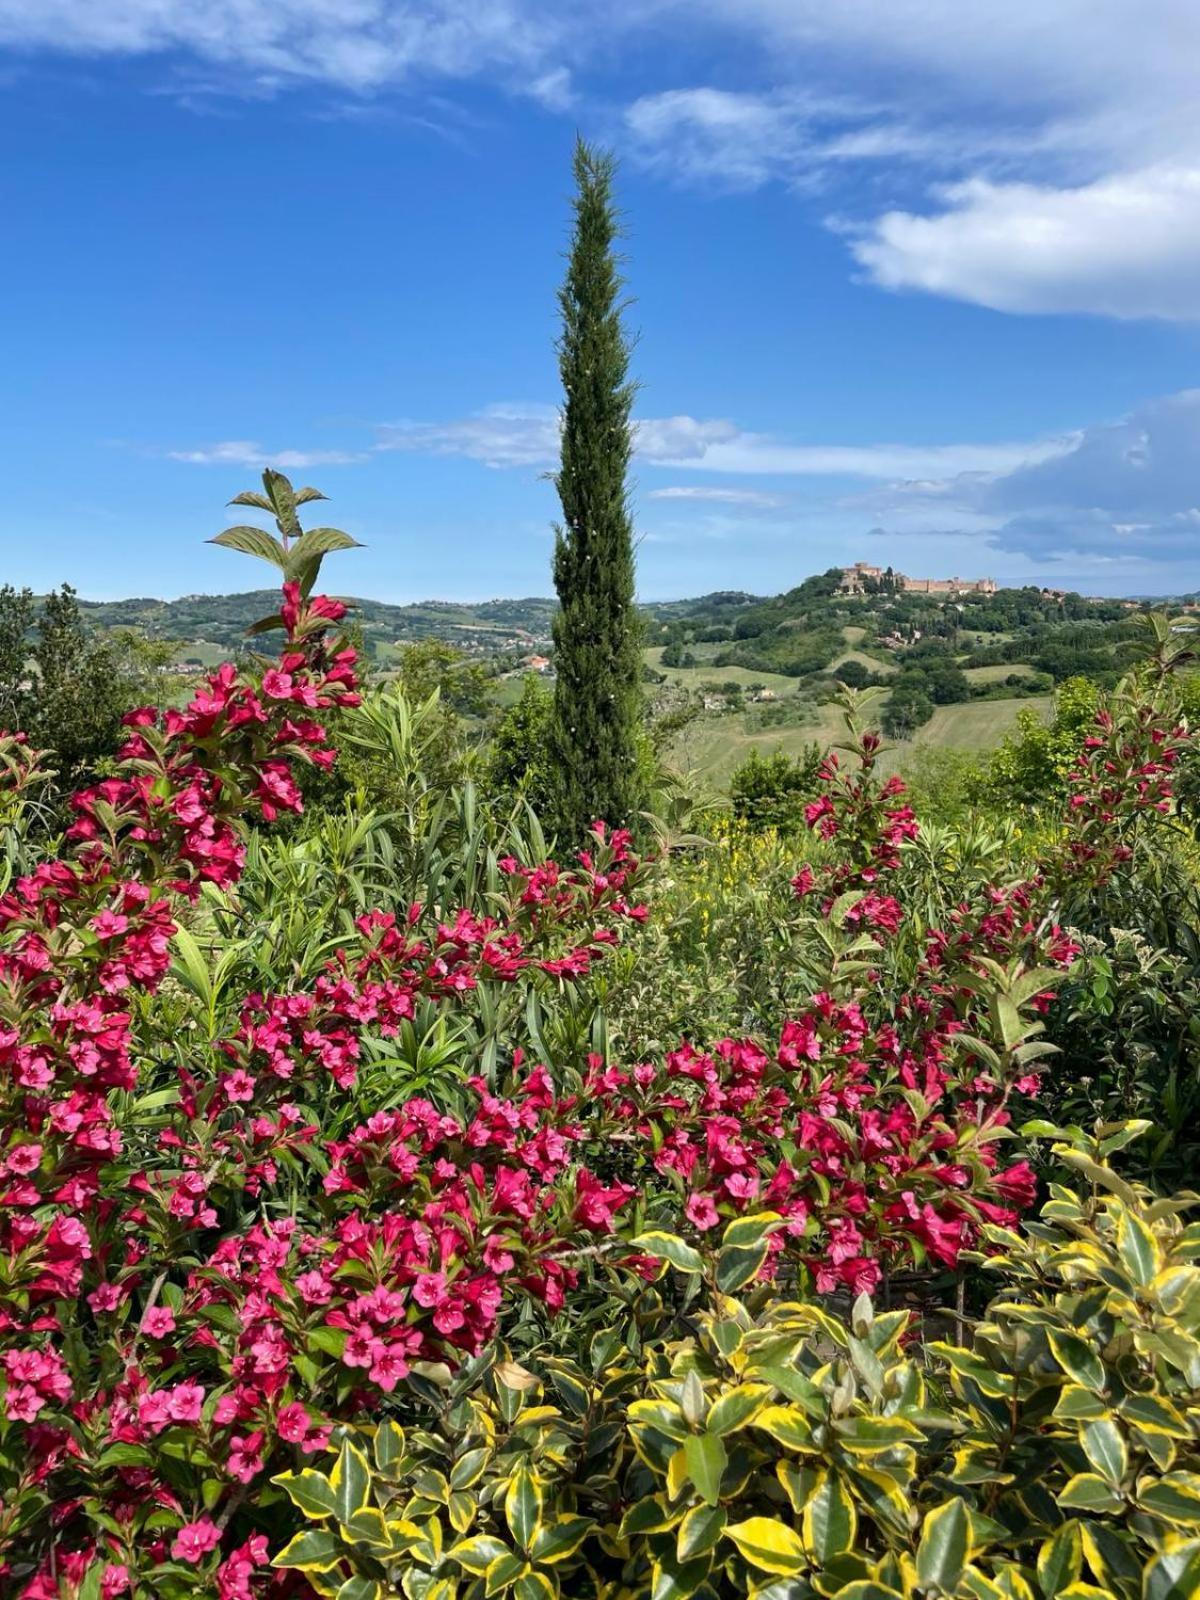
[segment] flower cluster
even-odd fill
[[[237,999],[226,1029],[166,1038],[171,942],[209,884],[229,889],[243,870],[246,823],[301,808],[296,764],[334,760],[320,714],[356,702],[353,652],[329,635],[344,608],[287,584],[279,613],[287,639],[280,661],[256,676],[221,667],[182,711],[136,711],[114,775],[77,796],[69,852],[39,864],[0,900],[0,1581],[27,1600],[140,1592],[247,1600],[268,1590],[265,1529],[281,1531],[269,1477],[324,1450],[335,1428],[387,1412],[438,1371],[482,1353],[516,1321],[543,1328],[612,1272],[650,1270],[626,1242],[649,1223],[704,1236],[726,1219],[762,1210],[777,1215],[763,1276],[791,1266],[819,1293],[873,1289],[890,1270],[926,1263],[953,1268],[987,1223],[1009,1224],[1034,1196],[1030,1168],[998,1160],[1012,1093],[1038,1083],[1009,1027],[1046,1006],[1045,968],[1069,963],[1074,949],[1051,918],[1052,871],[954,908],[943,929],[921,930],[917,980],[894,1005],[871,974],[908,930],[901,877],[905,846],[918,827],[897,780],[876,779],[877,736],[859,736],[857,768],[829,759],[809,821],[833,848],[833,864],[795,879],[836,951],[827,982],[771,1042],[728,1038],[628,1066],[595,1056],[574,1092],[515,1051],[505,1092],[471,1072],[447,1099],[371,1095],[373,1050],[429,1007],[493,1006],[498,985],[554,995],[581,981],[647,912],[630,836],[600,826],[574,863],[500,861],[503,888],[482,908],[366,913],[310,982],[289,976]],[[1149,716],[1130,729],[1100,728],[1085,757],[1063,860],[1081,874],[1111,871],[1125,818],[1167,806],[1175,737]],[[1011,980],[998,1039],[983,978],[1003,965]],[[27,784],[31,765],[13,746],[0,778]]]
[[[622,1199],[570,1158],[575,1146],[541,1073],[504,1101],[476,1081],[474,1111],[459,1120],[418,1104],[374,1116],[340,1139],[322,1132],[331,1099],[353,1093],[365,1035],[392,1035],[421,1002],[461,1004],[482,984],[573,981],[646,914],[628,834],[598,831],[576,865],[503,863],[508,892],[484,915],[465,909],[442,921],[413,906],[407,918],[370,912],[310,987],[246,996],[235,1032],[206,1050],[178,1048],[167,1065],[155,1057],[151,1002],[170,967],[172,935],[205,883],[228,889],[243,870],[245,822],[302,808],[294,764],[334,760],[319,714],[356,703],[353,651],[326,638],[345,608],[286,585],[280,615],[289,639],[279,663],[256,678],[222,666],[183,710],[135,712],[113,776],[75,796],[70,853],[41,863],[0,898],[0,1189],[0,1578],[29,1597],[73,1593],[80,1581],[117,1596],[144,1579],[158,1592],[214,1592],[230,1600],[256,1593],[266,1543],[224,1531],[248,1490],[282,1465],[324,1447],[332,1424],[393,1393],[414,1362],[472,1354],[494,1336],[503,1300],[519,1294],[556,1311],[574,1279],[565,1259],[580,1234],[609,1226]],[[14,741],[8,786],[25,788],[33,764]],[[285,1191],[303,1197],[301,1218],[279,1207]]]

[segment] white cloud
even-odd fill
[[[1195,114],[1194,64],[1200,56],[1200,9],[1190,0],[997,0],[890,0],[703,0],[697,13],[761,52],[761,75],[773,87],[733,91],[701,82],[648,93],[626,112],[634,150],[650,168],[673,180],[727,189],[753,189],[771,181],[836,190],[850,166],[865,178],[839,203],[857,208],[854,222],[834,221],[873,281],[888,289],[914,288],[1012,312],[1061,312],[1190,320],[1200,315],[1200,123]],[[878,195],[890,187],[892,206],[881,211]]]
[[[1097,570],[1116,561],[1150,571],[1167,563],[1188,568],[1194,585],[1200,540],[1200,496],[1194,463],[1200,458],[1200,388],[1149,401],[1118,422],[1084,427],[1057,454],[991,474],[961,474],[936,483],[891,485],[859,500],[881,515],[891,533],[915,532],[933,516],[942,524],[952,519],[964,533],[985,533],[992,549],[1043,564],[1071,562],[1076,570]]]
[[[621,141],[646,166],[668,179],[739,191],[778,181],[804,193],[821,187],[850,218],[851,250],[872,281],[890,289],[917,289],[1014,312],[1081,312],[1124,317],[1196,318],[1200,295],[1200,121],[1195,112],[1195,65],[1200,56],[1200,6],[1189,0],[845,0],[588,0],[0,0],[0,50],[160,57],[171,64],[183,103],[210,108],[222,92],[267,95],[306,81],[332,86],[355,108],[388,88],[475,78],[531,98],[552,112],[603,120],[612,110],[613,63],[634,59],[659,74],[623,113]],[[679,60],[712,63],[710,76],[673,77]],[[666,48],[683,35],[687,52]]]
[[[361,453],[327,450],[294,450],[268,451],[259,442],[246,440],[229,440],[199,448],[166,452],[170,460],[197,465],[228,465],[256,468],[271,466],[281,470],[288,470],[320,465],[345,465],[364,459]]]
[[[556,407],[535,403],[506,402],[490,406],[472,417],[443,423],[400,422],[381,426],[376,450],[465,457],[495,469],[518,467],[545,467],[557,458],[559,446],[559,415]]]
[[[705,86],[644,95],[627,108],[626,122],[641,162],[673,180],[714,182],[733,189],[754,189],[773,178],[793,176],[803,161],[809,137],[810,114],[802,103],[792,98],[729,92]]]
[[[995,472],[1054,455],[1068,446],[1063,439],[1014,442],[918,446],[902,444],[807,445],[741,429],[729,419],[701,419],[679,414],[673,417],[639,419],[634,423],[636,456],[643,462],[656,467],[684,468],[735,475],[842,476],[876,479],[943,478],[968,471]],[[468,418],[441,423],[402,422],[381,428],[377,450],[467,457],[493,468],[550,466],[557,459],[559,422],[557,410],[546,405],[503,403]]]
[[[1200,169],[1157,167],[1068,188],[972,180],[941,192],[942,208],[928,217],[901,210],[884,214],[851,248],[877,284],[889,289],[915,289],[960,298],[1008,312],[1088,312],[1124,318],[1153,317],[1187,320],[1200,317]]]
[[[788,504],[785,497],[761,491],[710,486],[669,486],[650,491],[647,498],[651,500],[692,503],[726,505],[754,510],[777,510]]]
[[[552,5],[549,0],[35,0],[0,0],[0,46],[86,55],[177,53],[231,72],[252,88],[312,79],[353,91],[368,91],[423,75],[463,79],[486,71],[511,75],[517,87],[539,83],[562,102],[566,81],[556,78],[559,52],[569,48],[582,7],[574,0]]]

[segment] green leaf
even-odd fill
[[[1106,1385],[1106,1373],[1102,1361],[1081,1338],[1071,1333],[1047,1330],[1046,1337],[1053,1356],[1065,1373],[1075,1382],[1096,1393],[1101,1393]]]
[[[551,1575],[538,1571],[526,1571],[518,1577],[514,1585],[514,1594],[517,1600],[556,1600],[559,1592],[557,1585]]]
[[[1200,1526],[1200,1474],[1179,1471],[1167,1473],[1156,1482],[1141,1481],[1136,1492],[1138,1505],[1168,1523],[1193,1527]]]
[[[287,571],[290,577],[307,564],[325,554],[341,550],[361,547],[360,543],[342,530],[330,527],[319,527],[304,532],[288,552]]]
[[[533,1560],[543,1565],[551,1565],[566,1559],[575,1553],[594,1526],[590,1517],[562,1514],[553,1521],[541,1523],[529,1551]]]
[[[493,1563],[509,1552],[507,1547],[497,1538],[487,1535],[478,1535],[462,1541],[450,1548],[447,1554],[467,1571],[477,1575],[483,1575]]]
[[[723,1247],[718,1254],[716,1264],[716,1283],[722,1293],[732,1295],[755,1279],[761,1270],[768,1254],[765,1240],[762,1244],[748,1247],[730,1246]]]
[[[754,1427],[767,1433],[785,1447],[800,1450],[810,1449],[812,1445],[812,1426],[809,1420],[798,1407],[773,1405],[762,1408],[754,1419]]]
[[[382,1512],[373,1506],[368,1506],[356,1512],[343,1526],[343,1535],[356,1543],[362,1543],[377,1549],[390,1550],[394,1548],[394,1541]]]
[[[713,1549],[718,1542],[726,1526],[727,1516],[723,1507],[703,1505],[695,1507],[686,1514],[679,1526],[676,1549],[677,1559],[682,1564]]]
[[[685,1442],[685,1453],[689,1478],[704,1501],[712,1507],[719,1503],[722,1478],[727,1464],[727,1453],[721,1438],[712,1433],[690,1435]]]
[[[1145,1569],[1143,1581],[1143,1600],[1194,1600],[1200,1589],[1200,1540],[1193,1539],[1183,1541],[1152,1559]]]
[[[730,1222],[723,1232],[721,1244],[725,1247],[746,1248],[759,1246],[780,1225],[783,1218],[773,1211],[739,1217]]]
[[[1085,1423],[1081,1431],[1081,1440],[1085,1452],[1093,1467],[1112,1485],[1119,1487],[1123,1481],[1128,1464],[1128,1456],[1125,1441],[1118,1427],[1109,1418]]]
[[[631,1249],[667,1262],[678,1270],[690,1274],[699,1274],[703,1268],[703,1259],[699,1253],[677,1236],[659,1231],[652,1231],[641,1234],[630,1241]]]
[[[917,1555],[918,1582],[924,1588],[933,1588],[950,1595],[955,1591],[970,1554],[970,1521],[967,1507],[961,1499],[955,1498],[927,1513],[924,1519]]]
[[[385,1472],[403,1458],[406,1448],[404,1431],[393,1421],[385,1420],[376,1430],[374,1441],[374,1453],[376,1464],[381,1472]]]
[[[309,1517],[320,1519],[337,1514],[338,1503],[334,1488],[329,1478],[313,1469],[305,1469],[299,1472],[288,1472],[275,1477],[270,1481],[282,1488],[295,1505]]]
[[[1104,1478],[1097,1473],[1076,1473],[1056,1496],[1059,1505],[1066,1509],[1099,1514],[1108,1514],[1119,1510],[1122,1503],[1121,1498]]]
[[[452,1489],[458,1491],[468,1489],[477,1482],[482,1475],[492,1454],[491,1448],[483,1447],[467,1452],[456,1460],[451,1469],[449,1481]]]
[[[1041,1547],[1037,1559],[1037,1575],[1046,1600],[1050,1600],[1078,1580],[1082,1569],[1082,1545],[1079,1523],[1073,1520],[1063,1524]]]
[[[857,1515],[852,1499],[837,1472],[823,1472],[804,1508],[802,1522],[803,1542],[819,1566],[825,1567],[836,1557],[853,1548],[857,1527]]]
[[[1139,1138],[1153,1127],[1153,1123],[1145,1119],[1133,1119],[1116,1125],[1107,1125],[1110,1130],[1101,1140],[1098,1153],[1104,1158],[1124,1148],[1135,1139]]]
[[[337,1600],[384,1600],[385,1592],[381,1583],[368,1577],[356,1576],[347,1580],[337,1591]]]
[[[808,1564],[803,1543],[795,1531],[776,1519],[759,1516],[726,1527],[725,1536],[732,1541],[745,1560],[757,1569],[786,1576],[791,1576],[803,1571]]]
[[[283,534],[290,537],[299,533],[294,494],[290,481],[283,473],[268,467],[263,474],[264,487]]]
[[[760,1383],[747,1383],[738,1386],[718,1398],[712,1406],[707,1418],[706,1427],[709,1433],[723,1435],[736,1431],[748,1424],[771,1396],[772,1390],[770,1386]]]
[[[1129,1206],[1135,1207],[1139,1204],[1136,1193],[1128,1184],[1109,1168],[1096,1162],[1082,1152],[1066,1145],[1058,1144],[1053,1147],[1054,1156],[1086,1175],[1091,1181],[1117,1195]]]
[[[325,1572],[334,1568],[346,1552],[342,1541],[334,1534],[325,1530],[306,1530],[297,1535],[286,1547],[273,1558],[271,1565],[305,1571]]]
[[[625,1513],[618,1530],[618,1538],[625,1539],[638,1535],[666,1530],[674,1526],[680,1519],[680,1512],[669,1507],[663,1494],[655,1494],[634,1502]]]
[[[700,1557],[687,1564],[679,1564],[672,1553],[664,1553],[651,1567],[651,1579],[647,1600],[690,1600],[701,1588],[710,1572],[711,1562],[708,1557]],[[641,1595],[646,1596],[648,1591],[641,1589]]]
[[[840,1442],[845,1449],[856,1454],[876,1454],[902,1444],[914,1442],[924,1438],[921,1429],[905,1418],[898,1416],[863,1416],[840,1418],[834,1425]]]
[[[485,1575],[485,1595],[490,1596],[502,1592],[509,1587],[522,1572],[529,1570],[528,1564],[519,1556],[507,1550],[490,1564]]]
[[[266,560],[281,570],[286,570],[287,558],[280,541],[263,529],[247,525],[236,525],[227,528],[208,542]]]
[[[1117,1217],[1117,1247],[1123,1263],[1134,1282],[1143,1287],[1152,1283],[1161,1266],[1161,1256],[1153,1233],[1136,1215],[1122,1206]]]
[[[335,1514],[341,1522],[347,1523],[354,1514],[367,1506],[371,1479],[369,1463],[363,1451],[347,1439],[343,1442],[329,1479],[334,1496]]]
[[[524,1549],[528,1549],[538,1529],[543,1506],[543,1492],[540,1484],[528,1466],[522,1463],[515,1468],[510,1478],[504,1502],[504,1511],[508,1526],[516,1542]]]
[[[182,980],[207,1010],[211,1010],[213,1003],[213,989],[208,965],[195,938],[185,927],[178,926],[172,936],[172,942],[178,954],[178,959],[172,963],[172,973],[178,982]]]

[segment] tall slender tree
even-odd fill
[[[620,825],[635,817],[643,798],[638,752],[641,715],[640,628],[634,603],[635,561],[626,479],[632,450],[631,413],[635,387],[629,378],[630,347],[622,322],[624,284],[614,246],[621,232],[613,196],[614,158],[578,140],[574,155],[574,227],[567,272],[559,297],[562,319],[558,362],[564,391],[560,468],[555,479],[564,518],[556,530],[554,579],[560,605],[554,625],[556,680],[551,735],[562,832],[578,837],[593,819]]]

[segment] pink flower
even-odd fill
[[[172,1558],[194,1565],[198,1564],[205,1556],[219,1545],[221,1534],[209,1518],[203,1517],[198,1522],[183,1525],[178,1531],[171,1547]]]
[[[141,1325],[143,1333],[152,1338],[162,1338],[174,1332],[176,1328],[176,1321],[173,1313],[168,1307],[156,1306],[149,1309],[143,1316]]]
[[[101,1285],[87,1297],[88,1304],[95,1313],[102,1313],[114,1311],[120,1306],[124,1297],[122,1291],[118,1285],[107,1283]]]
[[[300,1443],[309,1432],[312,1426],[307,1410],[304,1405],[298,1402],[292,1402],[281,1409],[276,1420],[276,1427],[280,1438],[291,1443]]]
[[[168,1394],[168,1408],[171,1419],[179,1423],[200,1423],[206,1391],[199,1384],[183,1383],[174,1387]]]
[[[6,1413],[10,1421],[33,1422],[46,1403],[33,1387],[23,1384],[10,1384],[5,1397]]]
[[[689,1196],[685,1205],[685,1215],[700,1231],[707,1231],[719,1223],[719,1213],[711,1195],[699,1192],[693,1192]]]
[[[246,1437],[233,1436],[230,1442],[230,1452],[227,1465],[230,1475],[242,1483],[249,1484],[263,1470],[263,1460],[261,1452],[264,1437],[261,1431],[257,1431]]]
[[[243,1069],[237,1069],[220,1080],[221,1088],[228,1103],[248,1102],[253,1099],[255,1088],[255,1079]]]
[[[41,1160],[43,1146],[39,1143],[25,1143],[16,1145],[10,1149],[5,1159],[5,1167],[8,1171],[18,1175],[29,1175],[38,1169]]]

